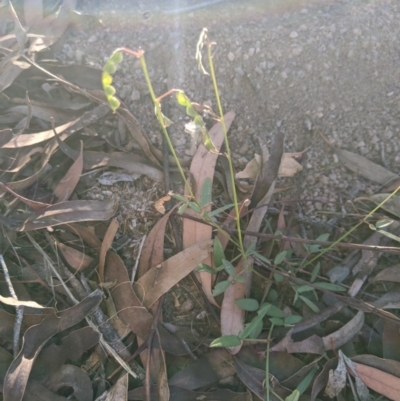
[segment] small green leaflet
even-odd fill
[[[252,334],[253,330],[263,322],[263,319],[271,306],[271,304],[266,303],[261,306],[257,313],[257,316],[253,318],[251,322],[247,325],[246,326],[242,333],[241,331],[240,337],[241,339],[245,339],[249,337]]]
[[[312,301],[305,297],[300,295],[299,297],[313,312],[318,313],[320,312],[319,309]]]
[[[218,271],[212,267],[204,263],[201,263],[196,269],[197,272],[207,272],[212,274],[216,274]]]
[[[204,181],[203,185],[201,189],[200,198],[200,206],[203,207],[211,203],[212,193],[212,183],[210,178],[208,176]]]
[[[123,59],[122,51],[116,50],[110,57],[105,66],[102,73],[102,85],[108,102],[111,109],[115,111],[119,108],[120,104],[119,100],[114,96],[116,92],[115,88],[111,85],[113,81],[112,75],[116,72],[117,68],[117,64],[121,63]]]
[[[237,335],[226,335],[218,338],[213,341],[210,345],[210,347],[223,347],[227,348],[234,347],[241,345],[242,342]]]
[[[259,304],[257,300],[248,298],[244,298],[240,299],[237,299],[235,302],[238,307],[246,311],[255,311],[259,309]]]
[[[296,315],[289,315],[284,318],[284,324],[287,325],[292,325],[296,324],[302,320],[302,316]]]
[[[284,321],[283,320],[279,318],[274,318],[274,317],[269,319],[271,323],[272,323],[276,326],[282,326],[284,325]]]
[[[213,251],[213,256],[214,266],[217,268],[221,266],[222,266],[222,262],[225,257],[221,242],[220,241],[216,236],[214,240]]]
[[[212,296],[215,297],[225,292],[229,287],[232,284],[231,281],[226,280],[218,283],[214,288],[212,292]]]
[[[347,291],[345,287],[336,284],[325,282],[315,282],[314,285],[318,288],[335,292],[343,292]]]
[[[285,398],[285,401],[298,401],[300,397],[300,393],[299,390],[295,389],[290,395]]]
[[[232,264],[232,263],[225,259],[222,259],[222,265],[223,265],[226,272],[231,276],[235,276],[236,270],[235,272],[235,268]]]
[[[281,264],[284,261],[285,257],[286,259],[287,251],[283,251],[279,253],[278,253],[275,258],[274,260],[274,264],[277,266]]]
[[[198,204],[194,202],[189,202],[189,205],[188,203],[189,208],[195,212],[195,213],[200,214],[202,213],[202,210]]]

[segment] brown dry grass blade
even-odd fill
[[[74,162],[62,179],[58,184],[55,189],[54,194],[59,202],[65,201],[70,198],[78,183],[83,169],[83,143],[81,140],[80,145],[80,150],[78,158]]]
[[[18,52],[14,53],[14,60],[10,60],[0,72],[0,93],[10,86],[19,75],[25,70],[29,69],[31,66],[30,64],[22,61],[17,60],[20,56],[19,50]]]
[[[156,266],[163,262],[164,258],[164,246],[165,230],[170,216],[176,207],[174,207],[164,216],[157,222],[147,237],[143,247],[138,268],[138,276],[139,278],[146,274],[153,266]],[[160,384],[164,383],[161,387],[160,391],[165,388],[165,375],[160,374],[166,371],[165,360],[165,354],[160,348],[159,350],[153,349],[151,356],[151,364],[149,368],[151,378],[153,383],[156,381]],[[140,356],[144,366],[146,366],[148,362],[147,358],[148,354],[147,352],[143,352]],[[158,305],[158,301],[152,308],[153,313],[157,312]]]
[[[153,267],[158,265],[163,262],[164,258],[164,245],[165,231],[169,218],[171,214],[176,208],[172,208],[169,212],[160,219],[152,229],[147,237],[143,246],[139,264],[138,269],[138,278],[142,277],[146,273]]]
[[[381,206],[384,210],[395,215],[396,216],[400,218],[400,195],[396,195],[392,197]],[[392,194],[386,193],[382,193],[378,194],[370,195],[369,199],[378,205],[391,195]]]
[[[209,152],[204,145],[201,144],[192,160],[190,171],[195,182],[195,195],[197,200],[200,200],[200,196],[202,188],[207,178],[212,183],[216,163],[219,154]],[[212,235],[212,227],[189,219],[183,219],[183,247],[187,248],[199,242],[211,239]],[[223,131],[221,123],[216,123],[208,133],[216,149],[219,151],[222,145],[224,138]],[[211,273],[203,272],[198,275],[202,284],[204,292],[211,302],[216,305],[216,303],[212,295],[212,282]],[[231,111],[224,116],[226,128],[228,131],[235,116],[235,112]],[[210,256],[202,262],[212,265]]]
[[[58,41],[67,29],[72,20],[70,11],[76,7],[76,0],[63,0],[62,5],[55,14],[51,14],[45,17],[35,21],[30,31],[34,32],[39,35],[44,35],[41,37],[37,38],[31,42],[30,49],[29,47],[30,52],[38,52],[47,48]]]
[[[108,252],[106,257],[105,270],[105,282],[116,282],[115,287],[110,291],[112,296],[115,307],[119,317],[125,325],[129,327],[131,331],[143,339],[147,339],[151,329],[153,317],[146,308],[143,307],[141,302],[132,288],[126,268],[123,262],[119,256],[112,252]],[[187,354],[186,349],[178,339],[170,334],[161,326],[157,327],[161,337],[162,348],[166,351],[176,355],[183,355]],[[95,235],[87,228],[76,225],[71,225],[66,227],[72,232],[80,237],[84,241],[94,248],[98,252],[100,251],[101,243]]]
[[[35,230],[47,227],[76,222],[99,220],[107,220],[114,216],[117,210],[118,204],[113,200],[101,202],[102,201],[96,201],[79,200],[75,201],[62,202],[51,206],[39,212],[35,212],[29,215],[25,220],[20,222],[20,227],[18,231],[28,231]]]
[[[48,340],[57,333],[70,327],[78,323],[95,310],[101,302],[103,295],[101,291],[96,290],[78,304],[68,309],[61,312],[46,316],[45,318],[39,325],[33,326],[26,331],[23,338],[23,343],[21,351],[11,364],[7,372],[4,382],[3,393],[4,401],[21,401],[23,397],[30,373],[34,362],[38,354]]]
[[[366,386],[372,389],[378,393],[392,400],[400,401],[400,378],[379,370],[372,367],[357,363],[354,363],[356,367],[357,373]]]
[[[18,194],[11,189],[6,185],[2,183],[0,183],[0,188],[8,192],[16,198],[18,199],[32,209],[38,211],[45,210],[48,206],[49,208],[50,204],[36,201],[29,199],[26,198]]]
[[[105,282],[115,282],[116,286],[111,291],[112,296],[117,313],[120,318],[132,331],[140,337],[146,339],[150,331],[153,318],[151,314],[144,308],[134,292],[130,283],[126,268],[120,257],[112,252],[108,252],[106,257],[105,268]],[[97,251],[100,253],[101,243],[91,230],[86,227],[75,225],[70,226],[71,231],[77,235]]]
[[[110,390],[108,390],[106,397],[105,396],[104,401],[124,401],[128,400],[128,381],[129,377],[127,372],[121,375],[121,376]]]
[[[104,275],[105,259],[106,255],[110,248],[117,232],[119,227],[118,223],[114,218],[110,223],[104,236],[101,247],[99,257],[99,264],[98,269],[99,279],[100,283],[104,283]]]
[[[83,253],[76,249],[61,243],[57,242],[57,246],[63,256],[65,260],[71,268],[78,272],[82,271],[88,267],[94,262],[93,258]]]
[[[372,278],[371,282],[383,281],[387,281],[400,283],[400,264],[397,264],[390,267],[386,268],[379,272],[376,276]]]
[[[157,150],[154,148],[140,124],[137,120],[127,109],[123,108],[119,108],[116,113],[122,118],[126,125],[133,138],[136,140],[146,156],[155,166],[161,167],[159,160],[155,155]]]
[[[346,150],[340,149],[335,149],[335,153],[336,153],[339,159],[348,169],[361,176],[371,181],[384,185],[397,179],[398,175],[395,174],[380,165],[377,164],[370,161],[364,157]]]
[[[101,104],[97,106],[93,109],[84,113],[81,117],[55,128],[56,131],[59,136],[60,140],[64,141],[67,138],[74,133],[85,127],[94,123],[110,112],[109,106]],[[27,134],[22,134],[3,145],[2,148],[12,148],[10,149],[32,146],[47,140],[54,138],[54,133],[52,128],[51,130],[43,131],[39,133]]]
[[[84,169],[87,170],[98,167],[105,166],[122,168],[134,174],[145,175],[154,181],[161,182],[163,181],[163,172],[158,168],[149,164],[147,160],[144,158],[135,154],[131,154],[119,152],[106,153],[100,152],[93,152],[89,151],[84,153]]]
[[[201,262],[207,258],[211,251],[213,242],[212,240],[207,240],[195,244],[170,258],[159,265],[155,266],[137,281],[134,285],[134,289],[142,301],[144,306],[149,308],[164,294],[176,284],[196,268]]]

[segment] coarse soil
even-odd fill
[[[242,168],[259,150],[258,137],[270,138],[279,129],[286,133],[285,150],[289,152],[308,150],[303,164],[304,170],[294,178],[298,196],[309,199],[304,212],[324,220],[323,211],[338,211],[339,203],[376,190],[371,184],[346,171],[318,133],[322,133],[334,145],[362,155],[396,173],[400,171],[399,79],[400,65],[399,39],[400,31],[398,20],[400,5],[395,1],[263,1],[203,1],[100,1],[84,0],[79,4],[82,11],[97,15],[104,25],[69,35],[59,55],[67,63],[85,60],[100,68],[114,49],[122,46],[144,49],[152,81],[158,95],[171,88],[183,89],[191,100],[199,103],[208,102],[216,109],[210,78],[199,73],[194,55],[201,28],[208,27],[210,40],[216,42],[214,60],[224,111],[233,110],[238,114],[229,133],[236,167]],[[126,57],[116,79],[118,93],[139,120],[154,143],[160,144],[161,138],[139,62],[132,57]],[[179,154],[189,157],[191,137],[185,133],[181,110],[173,108],[170,117],[175,123],[172,129],[174,143]]]

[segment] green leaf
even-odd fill
[[[107,97],[112,96],[116,93],[116,91],[114,87],[110,85],[109,86],[105,86],[104,89],[105,93]]]
[[[202,142],[203,144],[209,152],[219,153],[215,146],[210,137],[208,131],[204,125],[203,127],[201,127],[202,138]]]
[[[232,263],[225,259],[222,259],[222,265],[223,265],[226,272],[231,276],[235,276],[236,270],[235,272],[235,268],[232,264]]]
[[[181,214],[185,213],[186,209],[187,209],[188,205],[187,203],[184,204],[179,207],[179,208],[177,213],[180,214]]]
[[[103,71],[102,77],[102,81],[103,89],[104,89],[108,86],[110,86],[113,81],[113,80],[112,76],[107,73],[104,73]]]
[[[190,209],[194,211],[195,213],[200,214],[201,214],[202,210],[198,204],[194,202],[189,202],[189,204],[188,204]]]
[[[268,310],[271,306],[272,305],[266,303],[261,306],[257,313],[257,316],[252,319],[252,320],[239,335],[240,339],[244,339],[248,338],[255,328],[262,324],[264,318]]]
[[[258,321],[258,323],[252,325],[250,329],[248,329],[248,325],[249,326],[253,323],[246,323],[244,331],[252,329],[251,330],[248,336],[248,338],[255,339],[257,339],[260,334],[261,334],[263,327],[263,321],[261,320],[262,321]],[[243,338],[242,335],[243,332],[240,332],[239,335],[240,338]]]
[[[117,69],[115,63],[111,62],[107,62],[106,66],[104,68],[104,72],[109,74],[111,75],[115,73]]]
[[[348,290],[344,287],[340,285],[326,282],[315,282],[314,285],[322,289],[323,289],[335,292],[344,292]]]
[[[190,105],[191,104],[190,101],[184,93],[180,91],[176,93],[176,98],[179,105],[186,107]]]
[[[287,251],[286,250],[277,254],[274,260],[274,265],[278,266],[279,265],[283,262],[286,257],[287,253]]]
[[[326,241],[328,240],[330,235],[329,233],[324,233],[326,234],[323,234],[317,237],[316,240],[317,241]]]
[[[281,275],[277,273],[273,273],[275,274],[273,275],[276,282],[279,283],[283,281],[284,279],[285,278]]]
[[[231,203],[220,208],[216,209],[209,213],[210,218],[211,217],[214,217],[221,213],[222,212],[226,210],[230,209],[235,206],[233,205],[235,204]]]
[[[216,274],[218,271],[212,267],[204,263],[201,263],[196,269],[197,272],[207,272],[212,274]]]
[[[224,251],[221,243],[217,236],[216,238],[215,236],[213,247],[213,257],[214,265],[216,268],[220,267],[223,263],[223,259],[225,259]]]
[[[273,317],[279,318],[283,318],[285,317],[285,313],[279,308],[273,305],[271,305],[267,312],[267,315]]]
[[[157,107],[155,107],[155,111],[154,109],[155,114],[158,118],[159,122],[165,127],[167,128],[171,126],[173,124],[172,120],[171,120],[161,112],[161,108],[160,111],[160,113],[157,109]]]
[[[299,297],[310,309],[316,313],[318,313],[320,312],[318,307],[309,299],[305,297],[300,295]]]
[[[237,282],[244,283],[245,280],[243,276],[241,275],[236,275],[233,277],[233,281]]]
[[[210,178],[208,176],[204,181],[203,185],[201,189],[200,198],[200,206],[204,207],[205,206],[211,202],[212,198],[212,183]]]
[[[241,345],[242,342],[237,335],[226,335],[218,338],[213,341],[210,345],[210,347],[222,347],[226,348],[235,347]]]
[[[182,202],[186,203],[188,202],[188,198],[179,194],[173,193],[169,193],[173,196],[172,197]]]
[[[257,258],[264,262],[265,263],[269,265],[271,265],[271,263],[269,259],[268,259],[264,256],[255,251],[253,251],[252,254],[253,255]]]
[[[257,300],[249,298],[244,298],[240,299],[237,299],[235,302],[238,307],[246,311],[255,311],[259,309],[259,304]]]
[[[212,292],[213,297],[215,297],[225,292],[229,287],[232,284],[231,281],[226,280],[218,283],[214,288]]]
[[[275,325],[276,326],[283,326],[284,324],[284,323],[283,319],[278,318],[274,317],[270,318],[269,317],[269,321]]]
[[[384,219],[380,220],[375,223],[375,227],[378,229],[381,229],[390,225],[393,223],[393,220],[387,219]]]
[[[271,302],[275,302],[277,301],[279,296],[277,291],[276,290],[272,288],[269,292],[268,296],[268,300]]]
[[[289,315],[284,318],[284,325],[292,325],[296,324],[302,320],[303,319],[302,316],[296,315]]]
[[[285,401],[298,401],[300,397],[300,393],[299,390],[295,389],[290,395],[285,398]]]
[[[122,51],[118,50],[116,50],[110,57],[109,61],[107,62],[111,62],[115,64],[120,64],[123,60],[123,55]]]
[[[302,394],[306,391],[318,369],[319,368],[315,367],[310,370],[310,371],[303,379],[299,385],[297,386],[297,390],[298,390],[300,394]]]
[[[107,97],[110,108],[114,111],[116,110],[120,107],[120,103],[118,99],[114,97]]]
[[[296,287],[296,292],[301,293],[305,292],[314,291],[314,288],[308,285],[304,285]]]
[[[320,261],[318,261],[315,266],[311,274],[310,282],[314,282],[318,275],[320,271],[321,266]]]
[[[400,242],[400,237],[397,236],[391,233],[384,230],[378,230],[379,233],[388,237],[389,238],[398,242]]]
[[[197,116],[198,118],[199,116],[197,112],[191,104],[186,107],[186,114],[191,117],[194,118],[194,124],[199,126],[203,126],[200,124],[196,124],[195,120],[196,120]],[[203,124],[204,126],[204,123]]]

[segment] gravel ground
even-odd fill
[[[146,60],[156,92],[160,94],[171,87],[183,89],[192,100],[200,103],[208,101],[215,105],[210,78],[199,74],[194,56],[197,41],[202,28],[208,26],[210,38],[217,43],[214,59],[225,112],[233,108],[238,114],[230,133],[236,167],[242,167],[259,151],[258,136],[269,138],[279,129],[286,133],[285,151],[298,152],[308,148],[303,164],[303,171],[282,185],[295,185],[292,196],[308,199],[303,210],[306,215],[326,221],[325,212],[340,212],[340,201],[375,192],[375,186],[341,167],[337,158],[318,133],[325,135],[334,145],[365,156],[396,173],[400,172],[399,78],[400,54],[398,46],[400,35],[400,5],[397,1],[361,0],[333,1],[277,1],[273,0],[223,1],[171,1],[85,0],[80,3],[81,10],[101,17],[104,26],[69,35],[59,56],[67,62],[86,61],[100,68],[115,47],[126,46],[136,50],[140,45],[146,52]],[[156,144],[160,144],[160,133],[152,111],[150,100],[138,61],[126,56],[115,80],[118,93],[130,107]],[[174,123],[173,141],[179,153],[189,157],[190,139],[184,132],[181,110],[173,108],[170,115]]]

